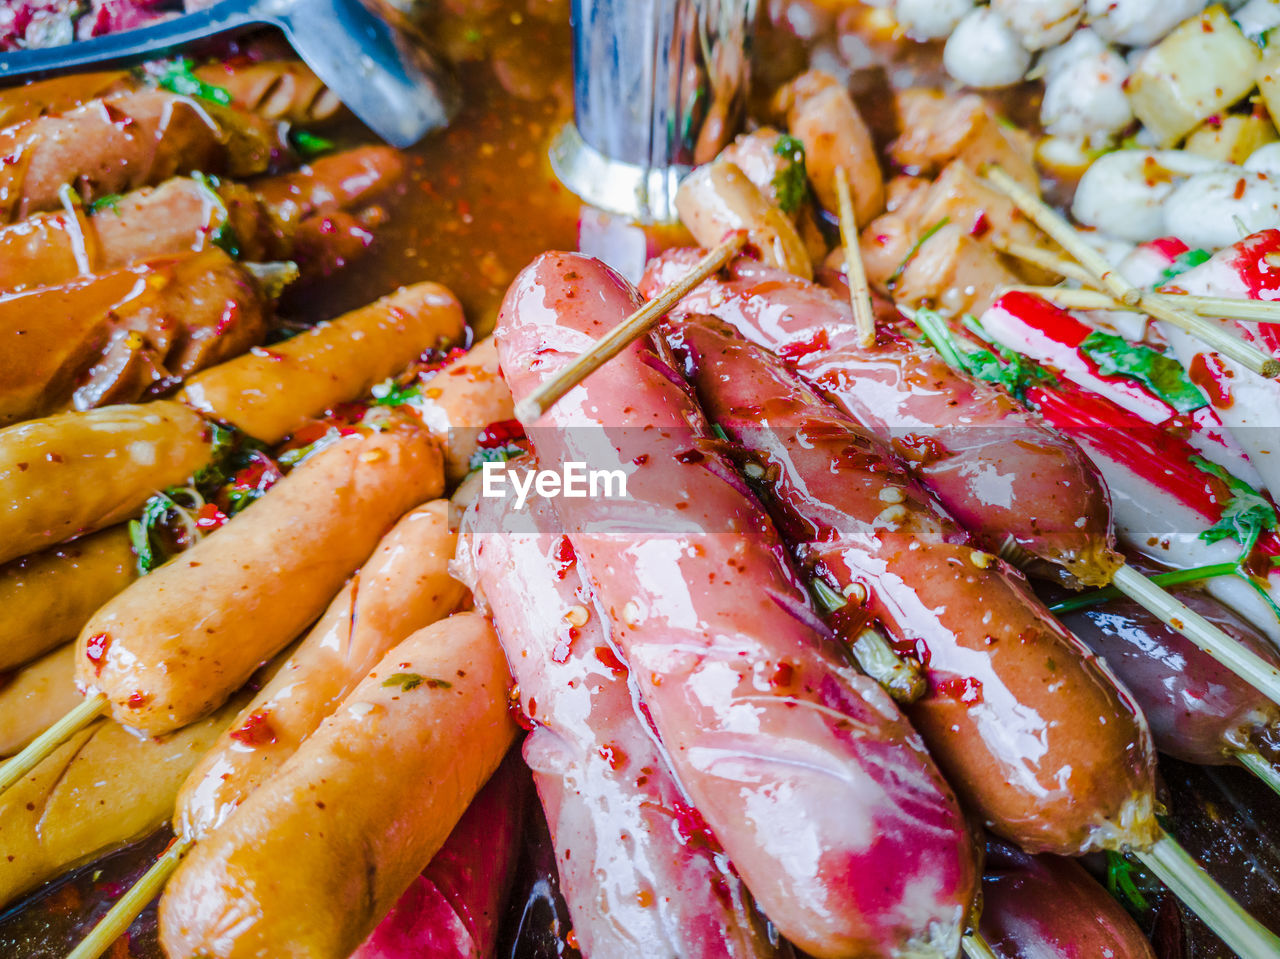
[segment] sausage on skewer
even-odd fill
[[[642,341],[610,361],[611,375],[576,386],[531,432],[540,461],[625,469],[627,498],[562,498],[555,504],[664,744],[676,775],[762,907],[787,937],[815,956],[890,956],[909,947],[929,955],[954,955],[975,884],[976,855],[951,793],[886,693],[822,646],[813,613],[792,578],[782,544],[764,513],[711,446],[711,432],[682,380]],[[637,308],[639,297],[629,283],[597,261],[573,254],[547,253],[521,272],[504,300],[496,334],[502,370],[518,402]],[[913,892],[930,888],[926,903]]]
[[[307,460],[248,509],[105,604],[84,627],[77,642],[77,682],[83,693],[107,695],[113,716],[126,725],[157,735],[176,729],[209,713],[245,682],[256,667],[299,634],[320,612],[374,549],[385,530],[406,511],[443,491],[441,456],[432,438],[422,429],[390,426],[386,431],[345,436]]]
[[[493,617],[517,685],[521,707],[533,728],[523,745],[555,843],[561,882],[581,950],[595,959],[626,959],[631,956],[742,957],[776,955],[744,901],[743,881],[717,861],[717,848],[669,772],[665,758],[637,716],[624,667],[606,641],[602,622],[550,503],[538,497],[517,513],[511,498],[479,497],[465,521],[458,563]],[[509,470],[533,465],[528,459],[510,464]]]
[[[1050,617],[1017,574],[998,559],[975,548],[968,536],[907,476],[884,444],[823,400],[777,358],[713,319],[680,322],[674,336],[708,416],[754,459],[770,509],[807,571],[848,601],[837,617],[854,619],[853,637],[868,614],[876,618],[900,648],[916,651],[929,677],[929,691],[905,710],[959,794],[990,829],[1029,850],[1073,855],[1126,843],[1148,844],[1155,838],[1154,753],[1149,732],[1134,703],[1080,643]]]
[[[443,844],[471,800],[498,765],[514,738],[515,728],[506,709],[507,668],[491,626],[476,613],[460,613],[420,631],[393,649],[266,784],[254,792],[222,828],[195,849],[170,881],[160,907],[160,941],[168,955],[236,959],[261,956],[348,959]]]

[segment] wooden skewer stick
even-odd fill
[[[139,880],[119,899],[69,955],[66,959],[99,959],[128,928],[154,898],[159,895],[168,880],[195,843],[195,839],[184,837],[173,841],[165,852]]]
[[[968,959],[998,959],[997,955],[981,934],[974,928],[965,933],[962,939],[963,952]]]
[[[689,273],[654,299],[646,303],[555,376],[546,382],[517,405],[515,411],[516,417],[522,424],[532,424],[574,387],[636,340],[647,333],[690,291],[722,267],[743,248],[747,239],[746,232],[738,232],[705,255]]]
[[[1194,913],[1200,918],[1242,959],[1278,959],[1280,955],[1280,938],[1265,928],[1227,894],[1172,837],[1162,831],[1150,849],[1132,849],[1130,853],[1152,872]]]
[[[1280,796],[1280,770],[1262,755],[1256,748],[1249,746],[1232,752],[1233,756],[1247,769],[1276,793]]]
[[[850,300],[859,334],[858,340],[860,347],[867,348],[874,346],[876,338],[875,321],[870,289],[861,255],[859,244],[859,230],[846,171],[842,166],[836,166],[835,181],[838,200],[839,227],[843,248]]]
[[[998,239],[992,239],[992,246],[999,251],[1015,258],[1047,270],[1065,278],[1079,282],[1087,286],[1092,286],[1097,282],[1090,273],[1072,261],[1058,256],[1052,251],[1028,244],[1012,242],[1003,242]]]
[[[1280,670],[1234,639],[1144,575],[1123,564],[1113,575],[1112,585],[1189,639],[1197,646],[1276,703],[1280,703]]]
[[[100,693],[89,697],[53,724],[27,746],[0,767],[0,795],[8,790],[63,744],[101,715],[108,703],[108,696]]]
[[[1148,297],[1122,277],[1101,254],[1088,245],[1068,221],[994,164],[986,170],[987,181],[1010,198],[1029,218],[1054,239],[1092,275],[1096,281],[1122,303],[1135,306],[1154,317],[1186,331],[1218,352],[1234,360],[1259,375],[1268,378],[1280,377],[1280,362],[1219,325],[1163,301]]]
[[[1204,317],[1220,317],[1251,322],[1280,322],[1280,302],[1248,300],[1166,293],[1144,293],[1136,305],[1123,304],[1106,293],[1094,290],[1028,285],[1014,285],[1004,288],[1010,292],[1025,292],[1039,296],[1067,309],[1100,309],[1145,312],[1145,304],[1154,301]]]

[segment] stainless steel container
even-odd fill
[[[742,116],[749,77],[750,41],[758,0],[574,0],[572,10],[574,33],[575,121],[560,132],[551,149],[552,164],[563,182],[588,204],[644,222],[674,221],[674,196],[680,179],[693,165],[710,159],[735,135]]]

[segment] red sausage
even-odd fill
[[[1062,577],[1071,585],[1105,585],[1121,561],[1113,548],[1109,496],[1096,468],[1074,443],[1041,425],[999,388],[953,371],[937,353],[883,329],[874,348],[860,347],[849,307],[823,288],[744,258],[732,263],[727,280],[709,280],[684,299],[674,315],[713,314],[735,326],[743,335],[783,356],[824,395],[887,442],[946,509],[985,549],[1006,556],[1026,554],[1051,566],[1045,571]],[[648,295],[686,273],[699,251],[672,251],[649,263],[643,288]]]
[[[915,947],[926,955],[954,955],[974,888],[976,862],[962,816],[949,789],[887,694],[823,646],[820,625],[795,581],[778,533],[722,456],[687,387],[645,339],[612,360],[607,371],[574,389],[529,432],[542,466],[581,462],[589,469],[622,469],[627,477],[626,497],[558,498],[556,507],[665,748],[678,779],[768,916],[788,938],[816,957],[887,957]],[[495,332],[503,372],[518,402],[632,312],[641,300],[629,283],[597,261],[575,254],[547,253],[526,268],[507,293]]]
[[[489,608],[517,685],[521,706],[533,728],[524,744],[524,758],[532,770],[555,845],[560,879],[581,949],[593,959],[624,959],[639,955],[710,959],[777,955],[744,905],[742,882],[725,864],[669,772],[665,759],[636,715],[625,668],[610,648],[573,552],[548,501],[538,498],[517,513],[510,499],[480,497],[470,516],[459,559],[476,593]]]
[[[882,442],[822,399],[776,357],[721,322],[709,319],[681,323],[674,337],[690,369],[707,415],[757,460],[767,504],[807,571],[850,600],[841,613],[876,617],[899,645],[916,652],[928,671],[929,692],[906,711],[962,798],[993,830],[1030,850],[1074,854],[1150,837],[1154,828],[1154,756],[1149,733],[1134,704],[1084,647],[1052,619],[1013,570],[992,555],[975,549],[968,537],[905,472]]]

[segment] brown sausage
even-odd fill
[[[208,718],[161,739],[141,739],[112,720],[102,719],[73,737],[0,798],[0,902],[8,902],[29,889],[103,853],[148,835],[166,821],[183,778],[233,716],[241,701],[237,700]]]
[[[268,331],[268,301],[254,278],[220,249],[148,261],[108,274],[85,277],[51,288],[0,297],[0,334],[15,344],[0,354],[0,426],[70,407],[84,410],[108,404],[135,402],[149,393],[171,389],[187,376],[232,357],[263,341]]]
[[[167,955],[216,959],[269,956],[275,959],[347,959],[436,853],[480,787],[495,770],[515,736],[506,705],[507,667],[492,627],[477,613],[461,613],[420,631],[392,650],[266,785],[256,791],[220,831],[197,846],[170,881],[160,909],[161,943]]]
[[[11,669],[73,638],[97,609],[131,583],[138,575],[127,529],[122,525],[13,561],[0,568],[0,638],[0,670]]]
[[[0,487],[5,493],[0,509],[0,563],[130,518],[156,490],[185,483],[192,474],[208,463],[212,452],[212,430],[203,418],[178,402],[159,401],[141,406],[125,405],[84,412],[65,413],[0,429]]]
[[[487,337],[476,344],[463,356],[445,366],[423,389],[423,400],[416,410],[424,423],[444,442],[446,475],[451,484],[460,482],[470,471],[470,458],[477,448],[477,439],[487,425],[514,419],[513,401],[499,371],[496,347],[492,337]]]
[[[318,159],[299,170],[285,175],[254,181],[252,188],[283,223],[295,223],[320,211],[334,208],[348,210],[364,206],[403,179],[406,167],[402,154],[387,146],[364,146]]]
[[[0,222],[11,222],[37,212],[57,209],[62,205],[61,192],[67,183],[86,201],[161,182],[177,174],[193,171],[242,177],[265,171],[277,145],[267,122],[253,115],[161,91],[128,92],[87,103],[62,114],[33,119],[0,132]]]
[[[446,288],[430,282],[405,288],[375,302],[269,348],[260,348],[191,379],[177,397],[210,417],[229,423],[261,441],[275,443],[331,407],[364,393],[374,384],[398,372],[425,351],[461,339],[465,326],[461,305]]]
[[[0,756],[12,756],[81,701],[74,684],[74,643],[69,642],[12,673],[0,690]]]
[[[0,91],[0,127],[8,127],[43,115],[61,113],[94,99],[129,90],[132,85],[130,73],[121,70],[66,75],[10,87]]]
[[[107,603],[84,627],[78,640],[77,681],[84,693],[105,692],[116,720],[154,735],[174,730],[213,711],[265,661],[295,637],[320,614],[345,581],[372,552],[383,533],[408,509],[443,492],[440,451],[426,430],[393,426],[385,431],[344,437],[310,458],[245,511]]]
[[[214,245],[220,226],[235,239],[241,260],[256,262],[289,257],[289,239],[261,199],[246,187],[225,180],[214,187],[186,177],[175,177],[156,187],[138,189],[87,211],[41,213],[0,228],[0,293],[56,285],[86,273],[108,272],[144,259],[206,249]]]
[[[296,60],[273,60],[269,61],[212,63],[196,69],[195,73],[202,81],[226,90],[235,105],[272,121],[285,121],[295,125],[313,126],[335,118],[342,109],[342,102],[303,62]]]
[[[467,594],[465,588],[447,572],[457,540],[449,528],[448,501],[436,499],[404,516],[379,544],[371,558],[347,584],[290,658],[244,709],[189,776],[179,796],[174,824],[177,835],[205,839],[296,750],[391,647],[454,610]]]

